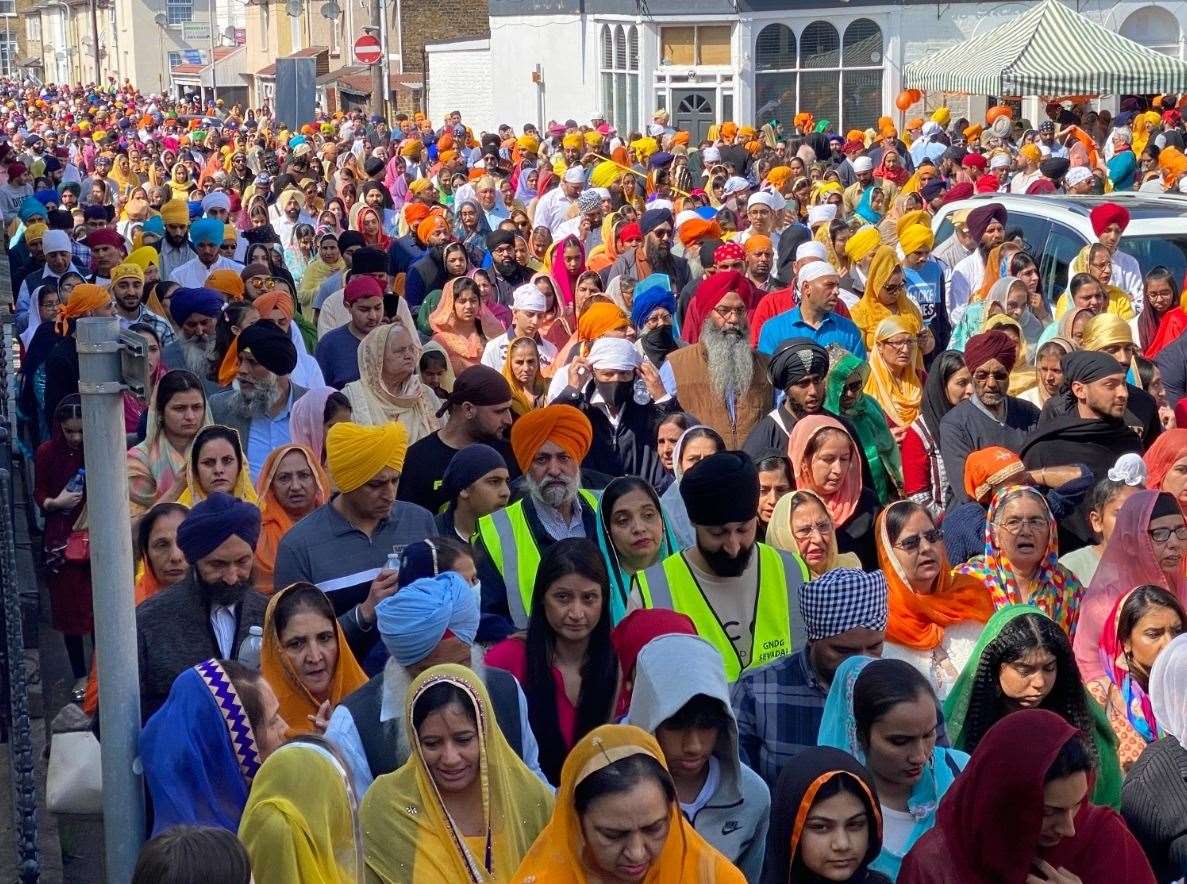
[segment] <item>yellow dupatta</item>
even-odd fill
[[[864,391],[875,400],[889,418],[898,426],[907,427],[918,417],[922,401],[922,384],[920,377],[922,358],[918,344],[913,347],[912,361],[901,375],[896,374],[886,363],[876,344],[869,353],[870,374]],[[874,336],[875,344],[901,334],[907,334],[914,338],[922,328],[911,316],[894,315],[883,319],[878,325]]]
[[[918,307],[907,296],[905,283],[898,293],[894,308],[885,306],[878,298],[878,294],[896,269],[901,266],[893,249],[884,245],[879,245],[871,259],[863,296],[850,311],[852,319],[861,330],[867,351],[873,351],[876,329],[885,318],[895,315],[913,318],[922,328],[922,317]]]
[[[1017,333],[1019,343],[1014,369],[1010,372],[1008,395],[1015,397],[1036,385],[1038,381],[1036,367],[1027,364],[1027,343],[1019,322],[1007,314],[1002,313],[991,316],[985,319],[982,326],[982,332],[998,329],[1011,328]]]
[[[232,434],[238,441],[236,446],[239,459],[239,470],[235,484],[230,494],[238,499],[259,506],[259,499],[251,480],[250,470],[238,431],[233,428],[214,424],[210,426],[218,426]],[[200,485],[195,472],[194,460],[198,455],[198,450],[192,442],[188,455],[185,479],[186,487],[176,501],[189,508],[207,498],[207,493]]]
[[[355,884],[362,881],[364,862],[356,802],[347,772],[333,752],[316,742],[293,742],[279,748],[263,763],[253,780],[251,792],[241,817],[238,835],[250,856],[255,884]]]
[[[508,881],[547,822],[553,802],[550,790],[518,758],[498,728],[485,685],[471,669],[448,663],[432,667],[416,678],[408,688],[403,719],[409,728],[408,739],[413,750],[404,765],[392,773],[378,777],[363,799],[360,815],[363,831],[368,880],[396,884],[408,882],[448,882],[452,884]],[[424,759],[416,730],[412,728],[414,706],[425,692],[443,683],[460,689],[472,703],[478,727],[481,758],[479,771],[486,828],[486,836],[477,836],[489,847],[477,856],[469,846],[475,839],[464,836],[450,816]]]

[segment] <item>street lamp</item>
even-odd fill
[[[163,12],[154,15],[154,23],[158,26],[160,33],[163,56],[163,66],[160,74],[158,78],[158,87],[161,95],[165,96],[164,81],[165,72],[170,70],[168,62],[168,51],[165,36],[166,25],[168,24],[168,16]]]

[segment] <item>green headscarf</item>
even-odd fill
[[[967,751],[964,729],[974,686],[986,648],[1001,635],[1007,625],[1019,617],[1032,614],[1051,620],[1042,610],[1032,605],[1012,605],[1000,608],[986,624],[968,661],[943,704],[945,728],[952,747]],[[1117,739],[1103,709],[1088,693],[1086,689],[1081,688],[1092,723],[1092,737],[1098,762],[1092,801],[1096,804],[1119,808],[1122,778],[1117,752]],[[1074,659],[1069,643],[1067,659]],[[1080,680],[1078,671],[1072,675],[1076,681]]]
[[[901,498],[900,490],[903,482],[900,450],[889,430],[884,413],[872,397],[862,391],[851,411],[842,411],[840,402],[844,386],[855,372],[861,372],[863,389],[869,374],[869,367],[863,360],[852,354],[847,354],[841,358],[829,373],[826,385],[825,409],[833,414],[843,416],[853,424],[857,431],[858,439],[870,468],[879,502],[884,505]]]
[[[597,543],[609,576],[610,588],[610,609],[613,626],[625,617],[634,573],[627,571],[613,546],[606,523],[609,515],[604,509],[606,494],[617,483],[629,480],[636,477],[619,477],[606,486],[599,500],[597,516]],[[670,526],[670,521],[653,486],[643,482],[640,487],[651,497],[663,523],[663,527],[657,564],[669,556],[680,551],[680,546]]]

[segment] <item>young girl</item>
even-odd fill
[[[1117,514],[1127,499],[1142,487],[1142,482],[1118,480],[1105,476],[1098,481],[1088,496],[1085,504],[1088,514],[1088,521],[1098,541],[1095,545],[1087,546],[1066,554],[1059,559],[1059,564],[1072,572],[1084,587],[1089,586],[1115,527]]]

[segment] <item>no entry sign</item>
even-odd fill
[[[353,46],[354,59],[361,65],[373,65],[381,60],[381,48],[379,39],[375,36],[368,34],[364,34],[357,39]]]

